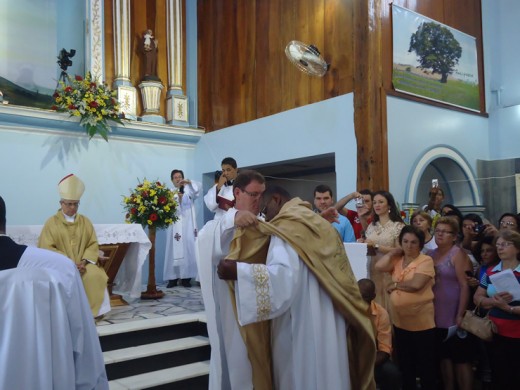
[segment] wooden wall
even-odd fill
[[[245,122],[350,92],[353,88],[352,70],[353,66],[352,49],[353,20],[351,0],[198,0],[198,27],[199,45],[198,50],[199,114],[199,124],[210,131]],[[331,64],[330,70],[324,78],[314,78],[300,72],[285,56],[284,48],[292,39],[317,46],[327,62]]]
[[[354,72],[358,58],[355,54],[354,36],[359,36],[359,20],[354,20],[356,5],[361,1],[368,2],[380,14],[363,19],[370,22],[380,20],[382,43],[366,50],[381,50],[381,64],[369,64],[370,71],[382,71],[382,88],[386,93],[400,95],[393,92],[391,83],[392,57],[391,3],[397,4],[458,29],[477,38],[481,87],[481,111],[484,112],[481,10],[480,0],[225,0],[198,0],[198,73],[199,125],[211,131],[263,117],[311,103],[359,90],[363,86],[355,88],[356,83],[365,83],[360,78],[363,72]],[[300,72],[289,62],[284,53],[284,47],[292,39],[316,45],[331,67],[325,78],[312,78]],[[414,100],[419,99],[401,95]]]

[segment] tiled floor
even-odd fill
[[[137,299],[132,301],[126,300],[130,305],[113,307],[111,311],[100,321],[95,324],[101,326],[112,324],[116,324],[133,321],[146,319],[157,318],[181,314],[195,313],[204,311],[200,287],[194,286],[188,288],[180,286],[167,289],[165,285],[158,285],[157,288],[166,293],[162,299],[152,300],[143,300]],[[147,287],[143,286],[143,292]]]

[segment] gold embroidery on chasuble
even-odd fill
[[[271,310],[271,304],[269,294],[269,285],[268,281],[269,279],[267,271],[266,266],[261,264],[256,264],[252,266],[252,275],[255,285],[256,298],[257,306],[257,320],[260,321],[266,320],[269,318],[269,314]]]

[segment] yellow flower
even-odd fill
[[[150,196],[152,196],[156,195],[157,191],[153,189],[151,189],[150,192]]]
[[[170,206],[169,205],[165,205],[164,207],[164,211],[169,212],[170,210]]]
[[[148,225],[152,225],[154,223],[150,220],[147,221]]]

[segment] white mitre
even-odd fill
[[[73,174],[69,174],[62,179],[61,180],[58,185],[59,194],[61,199],[79,201],[84,192],[85,188],[84,184],[78,177]]]

